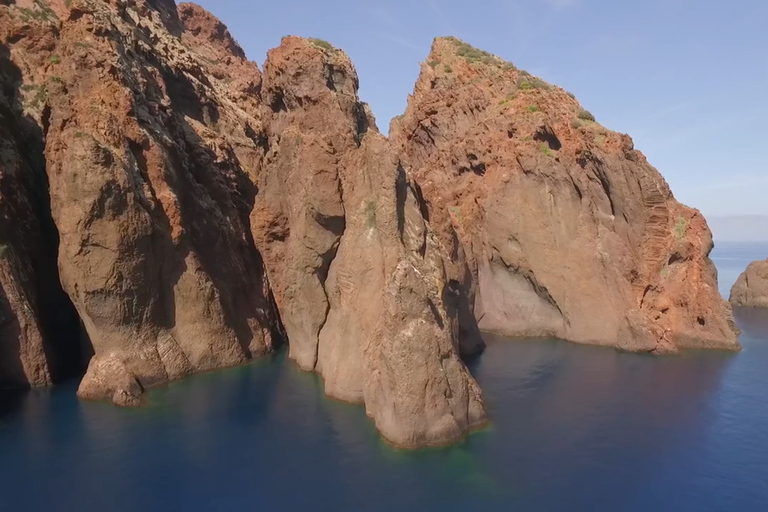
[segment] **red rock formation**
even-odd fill
[[[171,7],[158,11],[138,1],[137,7],[73,0],[59,36],[48,99],[51,111],[46,147],[47,171],[51,186],[51,207],[61,239],[59,262],[62,282],[73,301],[88,332],[95,354],[78,393],[85,398],[111,398],[119,404],[135,404],[140,390],[195,372],[240,364],[272,350],[278,328],[260,258],[251,240],[248,219],[256,191],[249,178],[262,150],[251,133],[259,121],[230,101],[229,85],[209,74],[203,58],[175,35],[177,15]]]
[[[572,96],[452,38],[437,40],[404,116],[392,124],[392,143],[379,133],[369,109],[357,98],[358,77],[347,55],[323,41],[290,37],[269,53],[263,77],[218,19],[197,6],[164,0],[20,0],[12,4],[0,2],[0,63],[3,73],[0,137],[0,384],[48,385],[63,354],[75,350],[51,334],[79,323],[54,313],[71,307],[60,286],[70,295],[95,352],[79,390],[79,396],[135,406],[144,389],[199,371],[240,364],[272,350],[285,331],[298,366],[322,374],[328,395],[363,405],[387,440],[408,448],[451,442],[485,421],[481,392],[458,355],[481,348],[480,328],[511,335],[547,336],[658,353],[687,347],[738,348],[729,307],[717,294],[709,230],[700,214],[677,203],[663,179],[625,137],[592,122]]]
[[[273,291],[291,342],[291,354],[304,369],[321,372],[330,395],[364,405],[384,435],[396,445],[412,447],[451,442],[485,420],[480,391],[458,356],[456,304],[446,287],[439,249],[422,214],[424,204],[357,94],[357,76],[347,56],[324,43],[292,38],[271,53],[264,80],[220,22],[196,5],[181,4],[178,16],[172,4],[74,1],[45,14],[52,36],[42,69],[46,167],[51,189],[51,209],[60,238],[59,263],[62,284],[77,308],[95,352],[79,390],[79,396],[135,406],[144,389],[195,372],[242,363],[272,349],[281,328],[271,300]],[[264,252],[272,284],[271,290],[257,248]]]
[[[264,114],[268,151],[259,181],[260,192],[251,218],[255,240],[263,252],[270,279],[290,343],[290,354],[304,370],[316,370],[324,377],[327,394],[351,402],[363,403],[383,435],[398,446],[413,447],[450,442],[485,420],[480,391],[458,356],[456,311],[446,298],[445,279],[439,249],[422,214],[423,205],[386,140],[378,133],[370,113],[357,97],[358,77],[346,54],[321,41],[289,37],[268,55],[261,98],[269,110]]]
[[[56,234],[50,215],[44,166],[42,124],[45,112],[46,92],[45,68],[55,43],[56,17],[50,12],[19,2],[19,6],[0,5],[0,386],[48,386],[54,380],[78,372],[80,363],[79,324],[70,302],[60,287],[56,266]]]
[[[747,268],[739,277],[731,290],[729,301],[734,306],[751,307],[768,308],[768,259],[764,261],[760,260],[751,263]]]
[[[577,342],[613,346],[632,351],[668,352],[691,347],[737,349],[736,332],[728,306],[718,293],[714,266],[707,256],[712,248],[712,237],[701,214],[676,202],[663,178],[633,146],[630,137],[603,129],[567,92],[515,68],[508,63],[451,37],[436,39],[404,116],[393,121],[391,132],[405,162],[422,187],[434,226],[450,255],[448,266],[472,303],[481,329],[512,336],[553,336]]]
[[[18,128],[9,109],[4,105],[0,104],[0,187],[0,386],[49,386],[52,381],[40,320],[34,269],[30,256],[40,253],[40,228],[28,198],[29,192],[25,182],[31,174],[22,152],[15,139]]]

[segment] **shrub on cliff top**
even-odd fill
[[[338,50],[331,44],[329,42],[322,39],[314,38],[310,38],[309,41],[310,43],[319,48],[329,52],[334,52]]]
[[[593,114],[586,110],[581,110],[578,114],[578,118],[582,120],[593,122],[597,121],[596,120]]]
[[[518,89],[523,90],[539,89],[544,90],[551,90],[551,85],[539,78],[535,77],[524,71],[521,71],[518,78]]]
[[[505,70],[514,68],[513,64],[491,54],[487,52],[474,47],[452,36],[445,38],[456,45],[456,54],[470,63],[480,62],[491,65],[499,65]]]

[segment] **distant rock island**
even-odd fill
[[[566,91],[453,37],[436,38],[403,115],[392,121],[389,139],[380,133],[369,107],[358,99],[358,78],[350,57],[324,40],[287,37],[269,53],[262,70],[249,60],[222,23],[199,6],[165,0],[22,0],[0,3],[0,373],[2,386],[45,386],[86,369],[78,394],[82,397],[138,406],[146,389],[195,373],[244,364],[288,343],[290,356],[302,369],[322,374],[327,395],[363,405],[385,439],[406,449],[450,443],[487,421],[481,391],[461,359],[482,349],[481,330],[517,337],[550,337],[661,355],[688,348],[739,350],[730,307],[718,294],[710,231],[701,213],[677,203],[664,179],[633,146],[631,137],[607,130]]]
[[[752,262],[740,276],[732,287],[729,300],[733,306],[738,306],[768,308],[768,259],[764,260]]]

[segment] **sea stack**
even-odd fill
[[[753,261],[739,277],[731,289],[729,302],[734,306],[747,307],[768,308],[768,259]]]

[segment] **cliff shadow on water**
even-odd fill
[[[21,89],[25,86],[21,71],[10,58],[10,48],[0,41],[0,108],[8,129],[15,139],[12,143],[18,149],[20,162],[19,168],[24,171],[15,184],[20,190],[9,190],[10,194],[24,194],[28,197],[34,219],[6,219],[8,229],[0,237],[11,246],[23,249],[14,251],[14,257],[28,259],[22,263],[31,267],[32,279],[22,281],[24,286],[32,286],[36,299],[34,307],[43,338],[43,347],[51,378],[54,383],[82,375],[93,352],[88,336],[69,297],[62,288],[59,275],[58,260],[59,236],[51,214],[49,187],[45,161],[45,139],[50,109],[44,105],[39,122],[23,110]],[[36,228],[35,232],[30,232],[25,229],[30,225]]]

